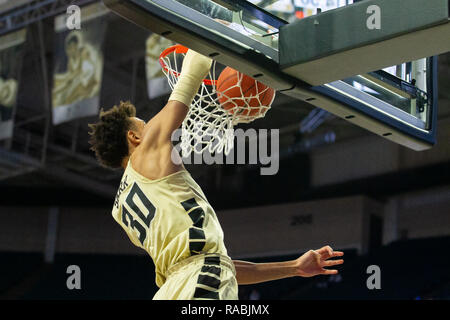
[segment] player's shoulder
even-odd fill
[[[134,170],[149,179],[157,179],[174,172],[177,171],[179,166],[173,157],[173,145],[169,140],[167,143],[159,145],[157,148],[149,148],[141,143],[134,151],[130,158],[131,164]]]

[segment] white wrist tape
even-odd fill
[[[207,75],[211,67],[212,61],[211,59],[200,54],[192,50],[189,50],[184,58],[182,66],[181,73],[169,99],[181,102],[189,107],[198,91],[203,80]]]

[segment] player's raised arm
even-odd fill
[[[180,127],[196,94],[198,91],[203,79],[205,78],[211,68],[212,60],[192,50],[189,49],[183,61],[181,73],[165,107],[145,125],[143,133],[143,144],[152,147],[157,147],[170,141],[173,131]]]

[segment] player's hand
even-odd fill
[[[329,267],[343,264],[344,260],[343,259],[329,260],[328,259],[336,257],[341,257],[345,254],[340,251],[335,251],[329,246],[325,246],[317,250],[310,250],[297,259],[295,261],[296,272],[298,276],[306,277],[310,277],[318,275],[330,275],[337,274],[339,270],[331,269],[326,269],[324,268]]]
[[[189,49],[184,58],[181,72],[181,76],[188,76],[193,77],[200,81],[207,76],[211,68],[212,64],[212,59],[196,52],[193,50]]]

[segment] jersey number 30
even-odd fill
[[[126,203],[132,212],[128,211],[128,209],[122,204],[122,221],[127,227],[131,227],[139,232],[139,242],[143,245],[147,235],[147,231],[154,216],[156,209],[154,205],[150,201],[136,183],[134,183],[131,190],[126,199]],[[143,212],[133,199],[135,195],[137,196],[147,210],[149,212],[145,213]],[[133,218],[137,216],[137,220]]]

